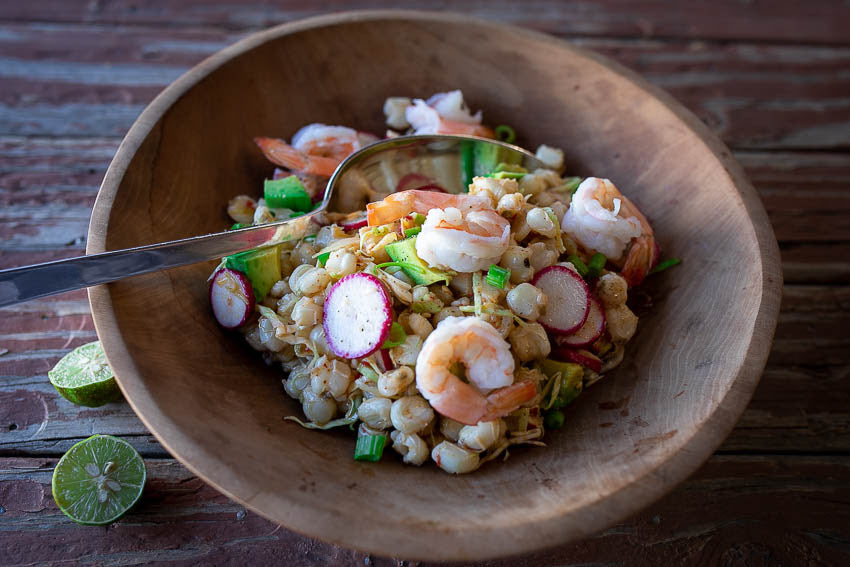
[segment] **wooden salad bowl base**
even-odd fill
[[[512,124],[527,149],[545,143],[565,149],[569,173],[610,177],[649,217],[664,255],[683,259],[681,266],[650,278],[637,294],[652,300],[622,365],[570,405],[564,429],[546,434],[547,448],[514,448],[506,462],[492,462],[469,476],[448,476],[431,463],[420,468],[404,465],[390,454],[377,464],[353,461],[354,439],[349,431],[311,432],[282,417],[300,414],[300,405],[283,393],[280,368],[267,367],[238,334],[220,329],[209,311],[207,279],[215,263],[196,265],[90,289],[95,326],[126,398],[149,429],[174,456],[211,485],[264,516],[298,532],[341,545],[379,554],[424,559],[482,559],[528,552],[585,536],[619,521],[662,496],[699,467],[728,434],[748,402],[766,361],[778,315],[781,285],[778,248],[760,200],[727,149],[700,121],[668,96],[612,61],[539,33],[453,15],[387,11],[337,14],[287,24],[253,35],[207,59],[173,83],[150,104],[127,134],[104,179],[90,223],[88,254],[218,231],[230,224],[224,211],[228,199],[240,193],[257,195],[272,169],[251,141],[257,134],[289,138],[300,126],[313,122],[347,125],[382,134],[382,104],[386,96],[423,96],[460,87],[472,109],[483,109],[486,124]]]

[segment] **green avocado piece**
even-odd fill
[[[301,182],[294,174],[287,177],[275,180],[265,180],[264,185],[264,196],[267,206],[271,208],[286,208],[301,213],[310,211],[313,207],[312,201],[306,189]]]
[[[429,285],[441,281],[449,282],[449,275],[441,271],[429,268],[427,264],[417,256],[415,246],[416,236],[414,236],[403,240],[394,242],[386,246],[386,250],[391,259],[396,262],[402,262],[418,266],[423,270],[422,272],[402,266],[401,268],[410,279],[417,285]]]
[[[265,248],[238,253],[225,258],[224,267],[244,273],[251,283],[255,294],[256,301],[261,301],[268,293],[276,282],[281,279],[280,246],[273,246]]]
[[[544,359],[540,364],[542,372],[548,377],[550,377],[557,373],[561,373],[561,383],[557,399],[553,405],[554,408],[560,408],[569,404],[581,393],[583,384],[583,367],[578,364],[558,361],[550,359]]]

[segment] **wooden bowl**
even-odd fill
[[[326,16],[283,25],[251,36],[201,63],[161,93],[133,125],[108,170],[93,211],[87,251],[92,253],[219,231],[229,223],[223,211],[228,198],[241,193],[258,194],[271,169],[250,140],[256,135],[291,136],[301,125],[319,121],[383,133],[382,102],[389,95],[421,96],[460,87],[473,109],[483,109],[487,124],[512,124],[520,134],[519,143],[532,149],[543,142],[565,148],[570,171],[612,178],[651,219],[664,254],[684,259],[681,266],[652,278],[646,289],[654,301],[622,366],[571,405],[565,428],[547,435],[548,448],[513,449],[507,462],[490,463],[472,475],[451,477],[430,464],[421,468],[402,465],[392,453],[378,465],[353,461],[353,439],[344,433],[309,431],[281,418],[301,411],[282,391],[280,371],[269,367],[237,335],[218,328],[208,307],[207,278],[214,264],[197,265],[90,289],[96,329],[128,402],[165,447],[197,475],[254,511],[299,533],[368,552],[420,559],[480,559],[527,552],[585,536],[623,519],[666,493],[703,463],[731,429],[747,404],[765,363],[778,314],[781,279],[777,245],[760,200],[725,147],[696,118],[663,93],[613,62],[539,33],[455,16],[405,12],[363,12]]]

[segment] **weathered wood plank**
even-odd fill
[[[640,514],[583,541],[522,557],[486,562],[489,567],[644,565],[742,564],[755,565],[846,564],[850,557],[850,457],[715,456],[684,484]],[[178,565],[215,564],[260,564],[364,566],[430,565],[362,554],[306,538],[262,519],[213,490],[172,460],[147,459],[148,481],[142,500],[127,516],[107,528],[77,527],[57,509],[51,497],[50,480],[56,459],[1,458],[0,463],[0,505],[3,509],[0,536],[6,566],[95,561],[103,566],[158,562]]]
[[[850,148],[850,47],[835,47],[622,39],[570,38],[573,42],[616,59],[662,87],[696,113],[731,146],[737,148]],[[0,135],[53,136],[122,136],[147,102],[162,88],[197,61],[241,36],[221,30],[169,29],[112,26],[8,24],[0,28]],[[45,47],[36,51],[30,47],[35,42]],[[380,113],[379,100],[372,112]]]
[[[740,422],[722,447],[723,451],[784,452],[814,453],[850,451],[850,393],[844,385],[850,376],[846,353],[850,347],[850,286],[796,286],[786,285],[773,351],[761,382]],[[142,454],[149,456],[166,456],[164,449],[154,441],[126,403],[117,403],[99,408],[80,408],[61,398],[49,384],[46,373],[69,349],[96,338],[83,291],[77,291],[49,300],[39,300],[0,310],[0,348],[9,351],[0,357],[0,454],[56,456],[68,449],[73,443],[95,432],[111,432],[126,435]]]
[[[668,3],[657,0],[630,1],[626,0],[592,1],[577,3],[564,3],[551,0],[533,0],[516,5],[475,0],[463,3],[462,12],[479,17],[526,26],[552,33],[568,35],[596,35],[738,39],[823,43],[848,43],[846,31],[850,25],[850,12],[845,4],[835,1],[802,3],[791,0],[773,1],[767,11],[757,3],[743,3],[732,0],[690,2],[687,7],[673,7]],[[5,2],[0,9],[0,20],[48,22],[91,22],[111,24],[154,24],[172,27],[181,26],[213,25],[233,29],[254,29],[330,11],[359,8],[385,8],[428,9],[440,11],[461,10],[457,4],[446,0],[432,1],[425,6],[413,0],[391,1],[379,0],[355,2],[335,0],[314,4],[292,1],[275,2],[258,0],[237,3],[225,0],[192,0],[178,3],[156,0],[140,3],[124,0],[95,4],[84,0],[48,0],[34,3]]]

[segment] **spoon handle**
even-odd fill
[[[126,249],[100,253],[4,270],[0,271],[0,307],[64,292],[115,281],[152,272],[219,258],[254,248],[273,245],[303,235],[312,217],[323,210],[322,206],[308,214],[292,219],[235,230]]]

